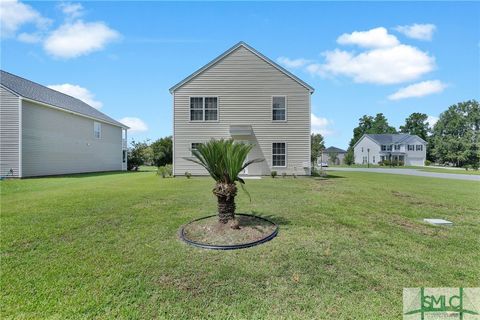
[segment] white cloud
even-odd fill
[[[429,41],[432,39],[433,34],[437,27],[433,24],[412,24],[414,25],[410,25],[398,26],[394,29],[408,37],[420,40],[424,40]]]
[[[389,96],[388,97],[389,100],[398,100],[408,98],[417,97],[421,97],[433,94],[442,92],[447,86],[447,85],[439,80],[430,80],[417,83],[401,88],[397,91]]]
[[[52,85],[47,86],[54,90],[56,90],[76,98],[79,99],[93,107],[97,109],[101,108],[103,104],[99,101],[95,99],[94,95],[87,89],[83,87],[76,85],[65,83],[66,84]]]
[[[124,118],[117,120],[120,122],[124,124],[129,127],[130,127],[129,132],[132,133],[144,132],[148,130],[148,127],[146,123],[139,118],[135,117],[124,117]]]
[[[59,6],[62,11],[68,18],[72,19],[77,18],[83,15],[84,14],[84,10],[83,6],[79,3],[68,3],[62,2]]]
[[[13,37],[22,26],[28,24],[34,24],[37,28],[42,29],[46,28],[51,22],[52,20],[42,17],[40,13],[35,10],[30,6],[17,1],[18,0],[0,0],[0,28],[2,37]]]
[[[336,39],[338,44],[345,45],[357,45],[361,47],[368,48],[379,48],[392,47],[398,45],[399,43],[398,39],[393,35],[389,34],[386,28],[382,27],[378,27],[367,31],[355,31],[349,34],[345,33]]]
[[[295,59],[291,59],[287,57],[282,57],[284,56],[277,58],[277,62],[286,67],[291,68],[297,68],[302,67],[311,62],[310,60],[305,59],[301,58]]]
[[[312,113],[311,114],[311,129],[312,133],[319,133],[323,136],[325,137],[333,134],[333,130],[332,130],[328,127],[333,124],[333,121],[329,120],[328,119],[323,117],[319,117]]]
[[[435,58],[416,48],[408,45],[401,44],[393,47],[373,49],[357,54],[350,52],[337,49],[333,51],[328,51],[324,53],[325,59],[325,64],[311,64],[307,66],[306,70],[312,74],[324,75],[342,75],[352,78],[355,82],[362,83],[387,84],[394,84],[414,80],[431,71],[435,68]]]
[[[34,43],[38,43],[42,41],[42,37],[41,33],[35,32],[37,33],[28,33],[22,32],[24,33],[20,33],[17,38],[18,40],[25,43],[29,43],[33,44]]]
[[[79,19],[77,22],[63,24],[57,29],[52,32],[47,38],[44,43],[44,50],[55,57],[69,59],[101,50],[109,43],[120,38],[120,34],[116,31],[110,28],[102,22],[97,22],[85,23]]]
[[[430,128],[433,128],[435,124],[436,124],[439,119],[440,118],[435,116],[429,115],[428,114],[427,121],[428,123]]]

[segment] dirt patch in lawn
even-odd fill
[[[194,221],[184,226],[183,231],[183,235],[186,239],[197,243],[222,246],[233,245],[239,245],[259,241],[271,235],[276,230],[277,226],[269,221],[258,217],[245,215],[236,215],[236,221],[225,224],[218,222],[218,217],[214,216]],[[238,228],[232,228],[233,225]]]

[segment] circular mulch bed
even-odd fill
[[[233,229],[230,223],[224,224],[218,222],[218,216],[214,215],[194,220],[180,228],[180,238],[188,244],[203,248],[210,249],[227,250],[247,248],[266,242],[274,238],[278,232],[278,226],[274,223],[264,218],[246,214],[235,214],[238,225],[238,229]]]

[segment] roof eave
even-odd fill
[[[170,88],[169,91],[173,95],[174,91],[188,82],[204,71],[208,69],[214,65],[235,50],[240,47],[244,47],[245,48],[283,73],[294,80],[301,85],[307,89],[308,89],[310,94],[314,93],[315,89],[299,78],[258,51],[241,40],[240,42],[236,44],[214,59],[190,75]]]

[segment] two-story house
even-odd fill
[[[78,99],[2,70],[0,74],[0,177],[13,177],[17,178],[89,172],[127,170],[127,131],[128,127]]]
[[[402,163],[405,165],[414,166],[425,166],[427,142],[416,135],[404,134],[364,134],[357,142],[354,146],[354,152],[355,164],[378,164],[379,162],[387,160]]]
[[[206,171],[198,165],[186,160],[199,143],[204,143],[211,139],[232,138],[238,141],[255,145],[247,159],[262,158],[266,160],[249,166],[244,173],[250,175],[267,175],[274,170],[280,174],[284,172],[288,174],[310,175],[310,117],[311,112],[310,97],[314,91],[312,87],[245,43],[240,42],[174,86],[170,90],[173,96],[174,117],[173,122],[173,159],[174,175],[183,175],[186,171],[196,175],[207,175]]]

